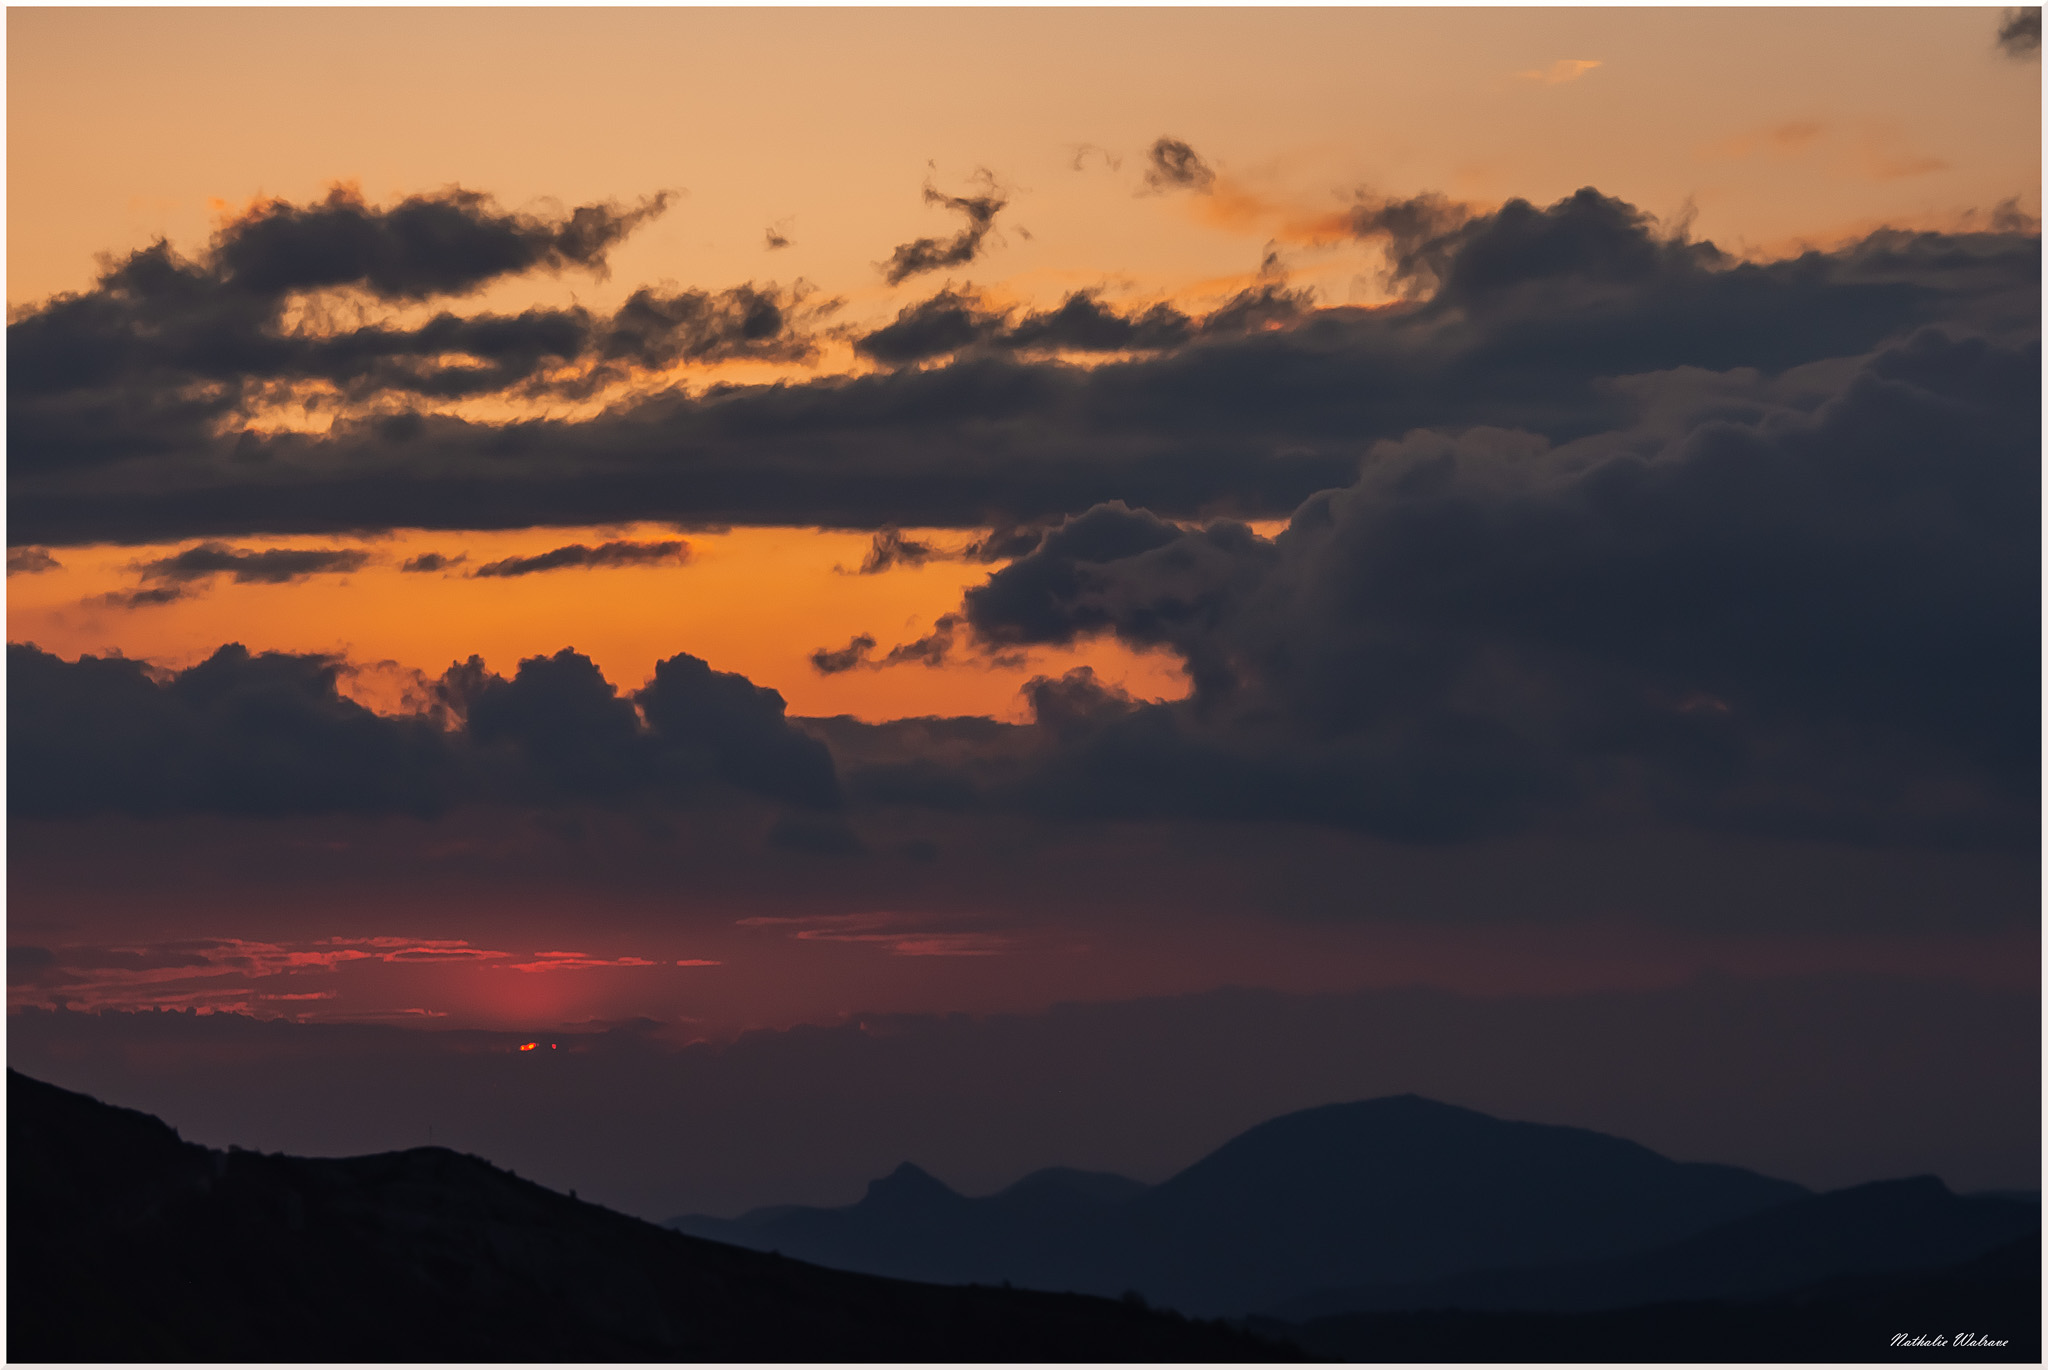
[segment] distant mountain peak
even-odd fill
[[[925,1206],[935,1202],[963,1203],[965,1198],[913,1162],[904,1161],[887,1176],[869,1182],[862,1207],[883,1207],[898,1208],[911,1205]]]
[[[1086,1171],[1071,1167],[1053,1166],[1032,1172],[1002,1190],[997,1197],[1012,1201],[1034,1200],[1059,1196],[1102,1203],[1124,1202],[1146,1192],[1148,1185],[1115,1173]]]

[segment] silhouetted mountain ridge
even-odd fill
[[[1582,1129],[1501,1120],[1467,1109],[1407,1095],[1307,1109],[1255,1126],[1157,1187],[1107,1181],[1052,1202],[1028,1179],[996,1195],[968,1199],[912,1166],[873,1184],[862,1202],[839,1209],[782,1207],[728,1220],[694,1217],[671,1220],[680,1230],[846,1268],[929,1280],[1013,1282],[1019,1286],[1113,1294],[1129,1289],[1193,1315],[1240,1315],[1335,1286],[1433,1277],[1477,1269],[1599,1258],[1674,1240],[1806,1195],[1805,1188],[1734,1167],[1674,1162],[1642,1146]]]
[[[211,1150],[186,1142],[161,1122],[8,1072],[9,1360],[389,1361],[678,1360],[875,1361],[1088,1360],[1194,1361],[1291,1359],[1291,1347],[1121,1302],[1001,1288],[936,1288],[838,1271],[694,1239],[542,1188],[476,1158],[437,1148],[334,1160]]]

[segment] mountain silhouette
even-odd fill
[[[161,1121],[8,1072],[8,1358],[12,1361],[458,1361],[462,1360],[1257,1361],[1297,1358],[1293,1347],[1121,1301],[1000,1288],[940,1288],[817,1268],[797,1260],[700,1241],[545,1189],[473,1157],[434,1147],[337,1161],[208,1149],[185,1141]],[[937,1182],[903,1173],[879,1184],[885,1201],[927,1202]]]
[[[1915,1362],[2041,1362],[2041,1251],[2038,1231],[1957,1266],[1903,1274],[1838,1277],[1763,1299],[1666,1302],[1593,1312],[1446,1310],[1348,1314],[1290,1326],[1252,1318],[1250,1325],[1287,1336],[1314,1354],[1337,1360],[1460,1363],[1513,1362]],[[1894,1344],[1900,1337],[1920,1339],[1913,1344]]]
[[[1435,1280],[1328,1292],[1275,1307],[1273,1316],[1298,1321],[1345,1312],[1435,1309],[1588,1311],[1671,1301],[1760,1298],[1829,1278],[1934,1270],[1975,1259],[2040,1229],[2039,1203],[1996,1197],[1958,1197],[1933,1176],[1868,1184],[1794,1201],[1659,1248],[1616,1259],[1474,1273]]]
[[[908,1165],[872,1185],[860,1203],[837,1209],[778,1207],[727,1220],[690,1217],[671,1221],[686,1232],[844,1268],[932,1281],[975,1281],[1106,1294],[1129,1290],[1193,1316],[1239,1316],[1335,1287],[1427,1279],[1475,1270],[1596,1259],[1659,1245],[1807,1196],[1805,1188],[1734,1167],[1675,1162],[1636,1144],[1582,1129],[1498,1120],[1471,1110],[1406,1095],[1304,1110],[1258,1125],[1156,1187],[1096,1176],[1084,1185],[1032,1176],[997,1195],[968,1199]]]
[[[841,1208],[781,1206],[755,1210],[735,1220],[694,1217],[673,1219],[668,1225],[693,1235],[760,1250],[777,1249],[826,1266],[939,1283],[975,1282],[1118,1295],[1138,1288],[1131,1278],[1137,1246],[1121,1210],[1147,1187],[1121,1176],[1056,1167],[1032,1173],[994,1196],[965,1198],[913,1164],[904,1163],[888,1176],[872,1181],[860,1202]]]

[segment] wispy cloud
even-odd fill
[[[605,958],[578,951],[549,950],[523,954],[476,945],[465,939],[434,939],[386,935],[275,942],[236,938],[202,939],[143,945],[9,948],[9,998],[14,1007],[65,1007],[78,1010],[122,1010],[180,1008],[263,1014],[285,1012],[284,1005],[344,1005],[350,996],[331,981],[321,988],[304,988],[304,976],[326,977],[353,965],[465,965],[529,973],[627,968],[717,966],[720,962],[706,959],[660,960],[628,955]],[[355,1018],[378,1015],[352,1010],[332,1016]],[[413,1009],[413,1015],[443,1016],[439,1010]]]
[[[2038,6],[2008,8],[2004,11],[1996,35],[1996,46],[2008,56],[2019,60],[2038,59],[2041,47],[2041,24],[2042,8]]]
[[[1828,125],[1818,120],[1792,120],[1750,130],[1702,145],[1697,154],[1705,160],[1740,160],[1760,155],[1787,157],[1798,155],[1813,147],[1828,131]]]
[[[1183,189],[1206,193],[1213,188],[1216,180],[1215,172],[1190,144],[1172,137],[1162,136],[1147,149],[1144,179],[1147,187],[1155,192]]]
[[[658,961],[632,956],[625,956],[607,959],[573,951],[542,951],[534,954],[533,960],[506,965],[502,968],[529,973],[626,967],[651,967],[664,964]]]
[[[140,564],[139,570],[143,580],[185,585],[227,573],[236,583],[285,584],[318,574],[354,572],[369,560],[369,554],[359,549],[302,549],[274,548],[259,550],[238,549],[219,542],[205,542],[171,556]]]
[[[966,265],[977,258],[994,229],[995,218],[1009,203],[1008,193],[1001,189],[993,173],[981,167],[974,178],[982,193],[958,197],[942,193],[928,181],[923,190],[924,201],[962,214],[967,221],[957,233],[948,238],[925,237],[897,246],[881,270],[891,286],[913,277],[946,268]]]
[[[781,928],[794,940],[874,945],[893,955],[915,957],[980,957],[1004,954],[1016,949],[1015,939],[990,932],[940,930],[917,926],[919,920],[911,916],[888,912],[801,917],[753,917],[737,920],[737,926],[749,928]]]
[[[563,569],[592,569],[658,565],[680,565],[688,560],[691,550],[685,541],[671,540],[658,542],[612,541],[593,547],[575,543],[532,556],[507,558],[480,566],[473,574],[476,578],[507,578]]]

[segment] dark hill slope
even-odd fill
[[[1834,1279],[1767,1299],[1675,1302],[1582,1313],[1450,1310],[1372,1313],[1320,1318],[1284,1331],[1316,1355],[1361,1362],[1768,1363],[1968,1362],[2039,1363],[2041,1356],[2041,1255],[2038,1235],[2005,1245],[1973,1261],[1941,1271]],[[1898,1336],[1919,1336],[1922,1344],[1893,1345]]]
[[[2040,1229],[2039,1204],[2010,1198],[1957,1196],[1933,1176],[1868,1184],[1800,1200],[1726,1224],[1673,1244],[1621,1258],[1529,1269],[1488,1271],[1425,1282],[1331,1292],[1276,1308],[1273,1315],[1297,1321],[1346,1312],[1434,1309],[1584,1311],[1681,1300],[1760,1298],[1833,1277],[1929,1271],[1974,1259]]]
[[[815,1268],[797,1261],[703,1242],[543,1189],[475,1158],[433,1148],[337,1161],[212,1150],[186,1143],[160,1121],[8,1072],[9,1181],[8,1360],[390,1361],[711,1359],[724,1361],[1267,1360],[1292,1356],[1288,1347],[1112,1301],[996,1288],[935,1288]]]

